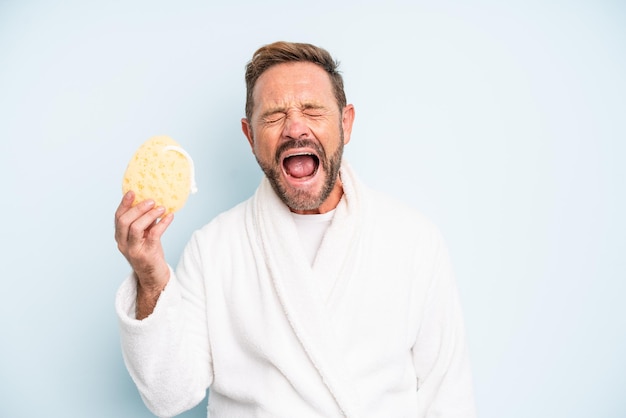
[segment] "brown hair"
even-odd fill
[[[347,104],[342,77],[338,70],[339,62],[334,60],[330,54],[324,49],[310,44],[279,41],[271,44],[266,45],[258,49],[246,66],[245,78],[247,90],[245,110],[247,119],[251,121],[252,111],[254,106],[253,99],[253,89],[259,77],[268,69],[273,65],[290,62],[310,62],[319,65],[328,73],[338,105],[340,110],[344,108]]]

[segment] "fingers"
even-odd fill
[[[116,211],[115,215],[116,219],[122,214],[132,207],[132,203],[134,202],[135,197],[135,193],[132,191],[128,191],[122,198],[121,202]]]
[[[134,192],[129,192],[124,195],[115,215],[115,238],[121,252],[128,256],[129,248],[137,246],[160,244],[159,241],[161,236],[172,221],[173,215],[169,214],[161,219],[165,211],[165,207],[155,207],[155,202],[152,200],[146,200],[132,207],[134,196]]]
[[[125,242],[127,241],[127,226],[123,224],[122,216],[126,214],[128,210],[132,208],[132,204],[134,201],[135,196],[134,192],[130,191],[123,196],[121,201],[115,213],[115,238],[118,243]]]
[[[139,211],[130,210],[126,213],[130,219],[128,230],[127,242],[131,246],[135,245],[149,238],[154,239],[153,235],[151,232],[152,227],[158,222],[158,218],[162,216],[165,210],[163,207],[154,208],[154,201],[145,201],[136,206]],[[137,217],[133,216],[137,213]]]
[[[148,200],[142,202],[132,207],[134,200],[134,192],[128,192],[123,198],[115,214],[115,238],[119,245],[125,244],[128,240],[131,225],[140,217],[142,216],[154,206],[154,201]]]
[[[161,237],[165,231],[174,219],[174,214],[170,213],[159,219],[153,223],[153,224],[149,229],[147,234],[146,239],[150,241],[160,241]],[[162,207],[156,208],[162,216],[165,209]]]

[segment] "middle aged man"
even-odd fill
[[[116,213],[116,241],[134,270],[121,287],[116,298],[125,362],[147,406],[158,416],[173,416],[198,404],[210,387],[209,417],[475,417],[470,372],[459,300],[445,246],[437,229],[420,214],[364,186],[342,159],[343,146],[349,142],[356,110],[346,102],[342,78],[329,52],[312,45],[280,42],[260,47],[246,67],[247,99],[242,129],[265,176],[255,194],[194,233],[175,272],[166,264],[160,237],[173,220],[171,214],[156,222],[164,211],[149,200],[132,207],[133,193],[125,195]]]

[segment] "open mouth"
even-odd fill
[[[287,176],[297,179],[307,179],[312,177],[316,174],[319,167],[320,161],[318,156],[309,152],[303,152],[299,153],[287,154],[282,161],[282,167]]]

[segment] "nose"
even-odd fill
[[[305,117],[300,112],[296,111],[291,111],[287,113],[285,123],[283,127],[283,137],[286,139],[300,139],[308,137],[311,133]]]

